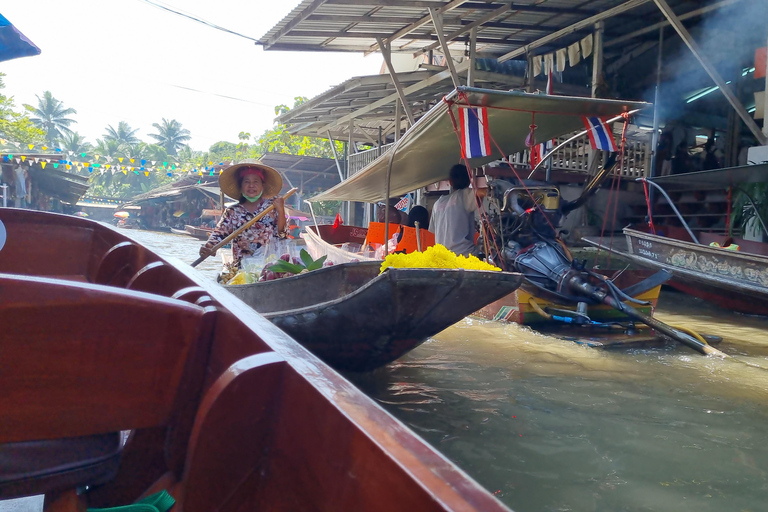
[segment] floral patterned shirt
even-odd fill
[[[233,262],[238,267],[242,258],[253,254],[256,249],[266,243],[269,239],[286,237],[287,231],[280,233],[277,226],[278,212],[274,209],[232,240]],[[224,212],[216,227],[205,244],[211,246],[216,245],[244,224],[273,204],[274,199],[266,199],[261,201],[253,213],[249,212],[241,203],[228,208]]]

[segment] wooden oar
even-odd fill
[[[192,267],[196,267],[209,256],[216,253],[216,251],[228,243],[242,232],[247,229],[274,209],[274,203],[229,235],[219,243],[214,246],[211,250],[211,255],[201,256],[191,264]],[[282,198],[284,200],[291,196],[297,191],[296,186],[287,192]]]

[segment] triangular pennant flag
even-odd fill
[[[96,160],[98,161],[100,157],[98,154],[96,155],[95,156],[95,160]]]
[[[132,163],[136,162],[135,161],[135,159],[131,158],[130,161]]]
[[[123,172],[126,176],[128,172],[127,170],[123,170]]]
[[[147,176],[149,176],[149,172],[147,171],[144,172],[145,176],[149,177]]]
[[[71,169],[71,165],[70,164],[66,164],[66,169],[69,170]]]
[[[111,166],[110,164],[106,164],[106,165],[105,167],[108,171]]]
[[[45,162],[41,162],[41,165],[43,169],[45,169],[47,162],[43,161]]]
[[[21,158],[16,158],[16,162],[17,164],[21,163]]]
[[[48,149],[47,146],[42,146],[42,150],[44,151]]]
[[[24,162],[26,160],[26,156],[22,155],[21,157],[21,161]]]
[[[28,144],[28,147],[30,150],[34,148],[34,144]]]
[[[144,159],[142,159],[141,162],[142,166],[146,164],[146,160]]]
[[[83,152],[79,155],[81,155],[81,157],[85,158],[86,156],[86,154],[87,153]]]
[[[121,164],[123,161],[123,157],[119,157],[118,159]]]
[[[54,163],[53,166],[54,168],[58,168],[59,164],[60,163]]]

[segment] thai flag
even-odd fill
[[[605,119],[598,117],[588,117],[584,116],[583,120],[592,149],[599,150],[603,150],[613,152],[617,151],[616,145],[613,136],[612,132],[605,122]]]
[[[554,148],[556,140],[552,139],[537,145],[532,149],[531,166],[534,167]]]
[[[463,156],[466,158],[474,158],[487,156],[491,154],[490,137],[487,110],[485,107],[459,107],[459,118],[460,124]]]

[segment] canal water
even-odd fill
[[[768,508],[768,320],[724,312],[681,294],[664,289],[656,312],[661,321],[724,337],[719,349],[735,357],[729,361],[704,357],[684,347],[625,350],[599,350],[544,336],[524,327],[468,318],[446,330],[391,365],[366,375],[347,375],[365,392],[517,512],[572,511],[758,512]],[[188,262],[195,260],[201,242],[184,236],[138,231],[131,233],[154,249]],[[213,280],[219,265],[210,259],[198,267]]]

